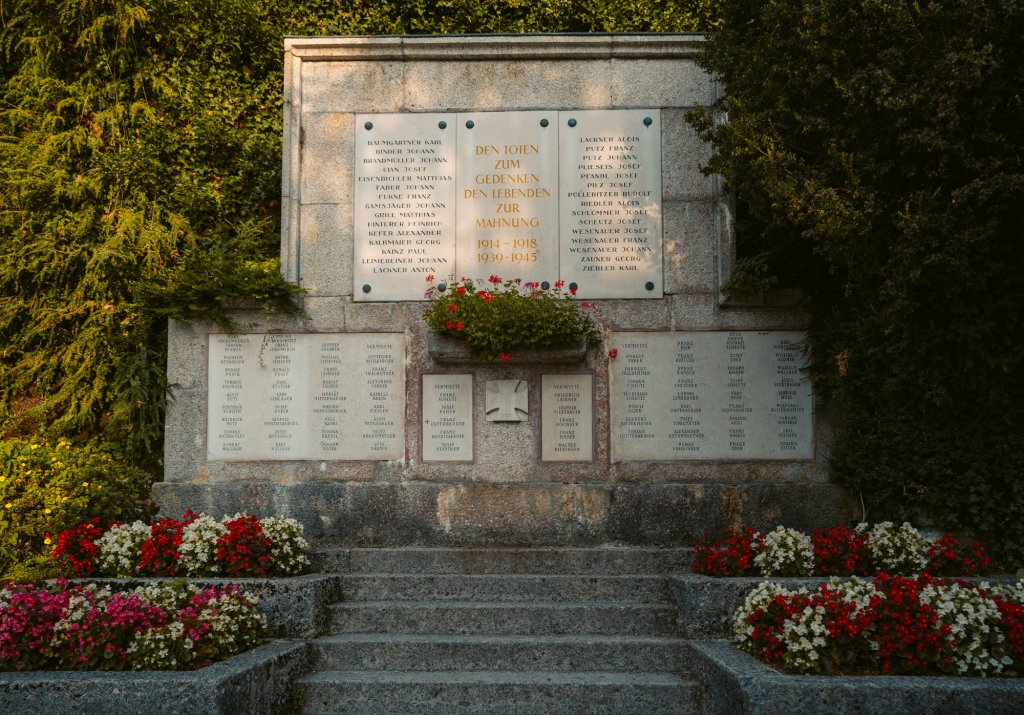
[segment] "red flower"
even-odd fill
[[[452,329],[454,325],[452,321],[450,320],[446,322],[446,328],[450,330]]]
[[[268,576],[272,569],[272,545],[270,539],[266,536],[258,519],[254,516],[244,516],[229,522],[225,525],[228,531],[217,540],[217,558],[229,576]]]
[[[73,529],[69,529],[59,534],[56,545],[51,552],[51,557],[58,560],[58,571],[71,573],[76,576],[87,576],[92,574],[95,568],[95,560],[99,553],[99,546],[94,542],[103,535],[104,530],[100,525],[100,517],[93,517],[87,522],[83,522]]]
[[[499,277],[495,275],[491,275],[488,280],[493,284],[497,285],[498,284],[502,283],[502,279]]]
[[[462,321],[460,321],[456,323],[455,330],[460,331],[464,329],[465,325]]]
[[[570,294],[574,296],[576,295],[577,291],[577,289],[575,288],[570,288]]]
[[[511,358],[510,359],[510,354],[506,353],[501,353],[500,356],[501,360],[505,361],[509,361]]]
[[[458,305],[454,303],[450,303],[447,308],[451,311],[457,311],[458,309]]]
[[[434,280],[435,276],[432,274],[431,274],[426,277],[426,281],[431,282]]]
[[[465,287],[461,286],[457,287],[456,292],[459,295],[463,295],[467,292],[466,291]]]
[[[617,356],[617,349],[613,348],[608,350],[608,357],[611,359],[615,359]]]
[[[562,280],[557,280],[555,283],[555,288],[560,288],[564,286],[566,281]]]

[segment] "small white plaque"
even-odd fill
[[[356,115],[353,297],[355,301],[423,300],[428,284],[424,278],[432,274],[442,278],[455,273],[455,189],[456,151],[454,114],[374,114]]]
[[[207,454],[209,460],[387,460],[403,458],[405,402],[404,375],[405,335],[392,333],[354,334],[261,334],[209,336]]]
[[[662,239],[661,133],[660,110],[601,110],[561,112],[559,124],[560,178],[560,276],[568,283],[577,283],[579,298],[661,298],[663,294]]]
[[[786,459],[801,460],[813,458],[813,399],[810,378],[800,370],[806,361],[803,349],[807,334],[795,331],[716,331],[710,332],[614,333],[609,345],[617,353],[610,366],[611,461],[659,460]]]
[[[506,279],[520,278],[526,281],[555,281],[558,277],[558,138],[557,112],[489,112],[458,115],[458,208],[457,253],[458,275],[476,279],[496,275]]]
[[[472,390],[474,377],[470,374],[423,374],[422,379],[423,424],[422,429],[422,460],[427,461],[473,461],[473,426],[472,411],[473,397]]]
[[[588,374],[561,374],[557,375],[542,375],[541,389],[542,395],[542,461],[593,461],[593,376]]]

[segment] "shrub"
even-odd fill
[[[94,447],[76,447],[64,439],[52,444],[44,441],[0,440],[0,573],[8,570],[17,562],[27,562],[34,556],[49,556],[58,534],[94,518],[106,523],[139,514],[147,502],[151,477],[143,471],[126,465],[108,452]]]
[[[1024,17],[1019,3],[1000,0],[945,0],[941,2],[758,0],[732,0],[722,4],[722,26],[709,37],[700,61],[726,88],[718,106],[692,115],[693,123],[716,150],[707,168],[725,177],[742,210],[737,238],[739,258],[731,287],[772,284],[803,290],[817,359],[812,368],[819,396],[832,399],[838,427],[830,459],[833,474],[881,518],[900,520],[925,512],[944,530],[975,532],[1005,562],[1024,563],[1024,317],[1024,211],[1024,137],[1018,122],[1024,111],[1019,68],[1024,65]]]

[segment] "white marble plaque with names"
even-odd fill
[[[457,256],[458,275],[478,279],[494,274],[504,278],[520,278],[526,281],[555,281],[558,277],[558,143],[557,112],[509,112],[466,113],[458,115],[458,169]]]
[[[426,276],[432,274],[442,278],[455,273],[456,135],[455,114],[357,114],[354,168],[354,202],[353,300],[358,301],[423,300],[427,287]]]
[[[660,110],[600,110],[561,112],[559,124],[560,182],[560,268],[562,280],[577,284],[579,298],[661,298],[663,294],[662,237],[661,134]]]
[[[276,334],[210,335],[208,357],[207,458],[211,460],[388,460],[404,458],[405,376],[405,334],[396,333],[307,333],[303,334]]]
[[[671,460],[807,460],[814,456],[813,394],[809,377],[802,370],[808,359],[805,353],[806,334],[799,331],[700,331],[694,332],[614,332],[608,346],[616,352],[609,369],[611,461]]]
[[[541,375],[542,424],[541,461],[593,461],[593,376],[589,374]]]
[[[473,461],[473,374],[423,374],[422,379],[422,460],[427,461]]]

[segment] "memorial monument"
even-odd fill
[[[850,504],[825,471],[828,425],[817,412],[806,367],[810,354],[797,305],[731,305],[719,291],[735,256],[728,203],[718,180],[699,171],[710,152],[684,121],[686,108],[714,101],[718,87],[692,60],[703,38],[695,35],[292,38],[286,40],[281,260],[285,276],[305,288],[303,319],[238,310],[238,335],[205,324],[171,325],[165,480],[153,490],[164,511],[255,512],[294,515],[314,538],[361,545],[688,543],[700,532],[748,523],[808,526],[844,521]],[[603,346],[522,360],[483,362],[443,347],[423,322],[424,291],[449,279],[491,277],[570,286],[579,300],[593,301],[605,334]]]

